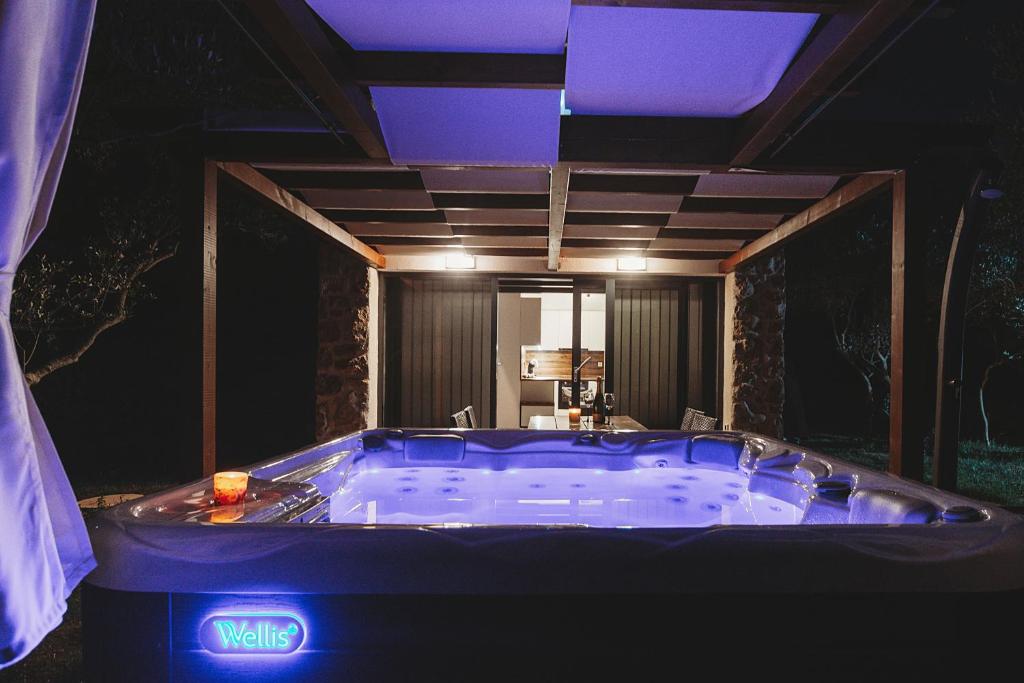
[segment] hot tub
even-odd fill
[[[637,676],[631,662],[675,661],[684,643],[687,662],[718,661],[734,675],[749,664],[761,673],[786,648],[842,659],[845,672],[904,665],[907,649],[929,655],[912,670],[944,672],[982,632],[973,626],[1019,600],[1024,582],[1024,523],[1004,510],[754,435],[734,433],[453,430],[369,430],[253,466],[246,501],[239,506],[214,506],[208,479],[126,503],[95,517],[90,528],[99,566],[89,578],[84,602],[86,667],[95,680],[224,680],[233,675],[285,680],[464,679],[472,667],[503,677],[514,669],[558,677],[592,666],[604,675],[619,666]],[[716,659],[740,647],[746,657]]]

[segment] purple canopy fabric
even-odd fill
[[[0,488],[0,669],[19,660],[34,648],[45,635],[60,623],[70,591],[95,565],[86,529],[72,490],[40,414],[22,374],[8,313],[16,268],[46,225],[68,144],[82,80],[96,0],[3,0],[0,4]]]
[[[566,75],[566,105],[574,114],[707,117],[737,117],[763,101],[773,90],[817,20],[817,15],[795,13],[574,6],[570,15]]]
[[[489,166],[549,166],[557,163],[560,114],[560,92],[555,90],[471,88],[372,87],[371,91],[388,149],[393,161],[400,164],[459,164]]]
[[[547,53],[556,54],[563,53],[571,0],[306,0],[312,9],[355,49],[433,52]]]

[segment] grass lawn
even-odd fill
[[[1024,446],[986,446],[983,442],[961,442],[958,466],[959,492],[970,497],[1008,507],[1024,507]],[[882,441],[839,435],[816,435],[801,441],[802,445],[826,455],[834,456],[859,465],[879,470],[885,470],[888,463],[887,443]],[[925,457],[925,481],[930,484],[931,472],[931,457]]]

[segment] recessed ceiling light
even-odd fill
[[[646,271],[647,267],[646,258],[642,257],[623,257],[617,259],[617,271]]]
[[[475,269],[475,256],[462,253],[458,253],[454,254],[445,255],[445,265],[446,269]]]

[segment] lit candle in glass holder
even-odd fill
[[[581,415],[581,407],[570,407],[568,410],[568,415],[569,423],[570,427],[579,427],[580,423]]]
[[[219,472],[214,474],[213,480],[214,500],[217,505],[234,505],[243,501],[247,488],[248,474],[244,472]]]

